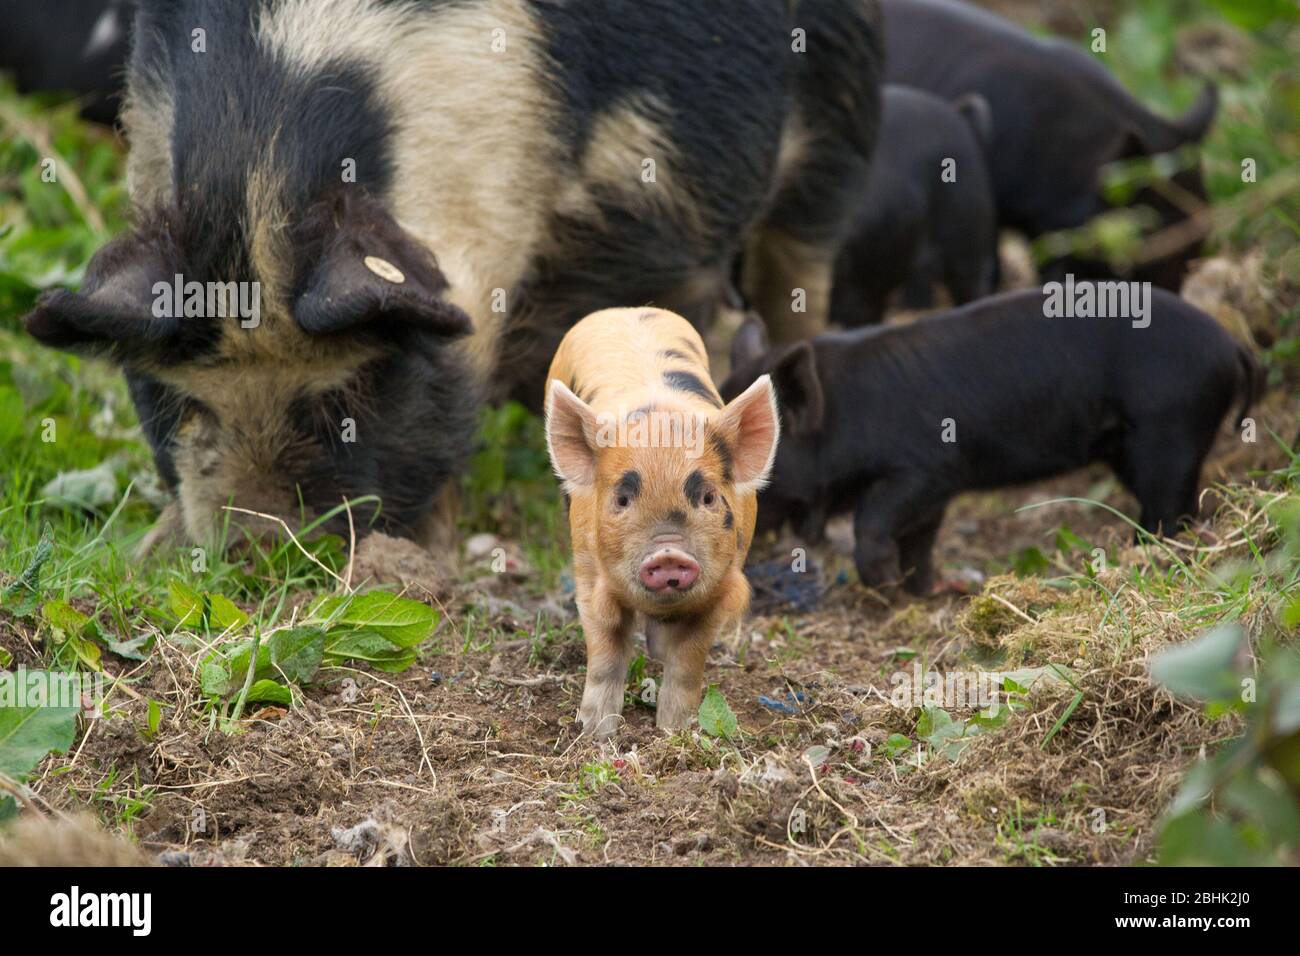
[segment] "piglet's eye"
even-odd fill
[[[705,493],[703,496],[702,501],[705,506],[711,506],[716,502],[716,497],[714,493],[710,491]]]
[[[627,508],[630,504],[630,499],[628,495],[624,494],[617,495],[616,502],[619,508]]]

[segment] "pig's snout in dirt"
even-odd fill
[[[649,590],[655,592],[683,593],[691,587],[700,575],[700,567],[697,561],[683,550],[670,546],[660,546],[649,553],[642,562],[639,571],[639,581]]]

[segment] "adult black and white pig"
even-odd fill
[[[1165,290],[1151,289],[1149,301],[1115,309],[1117,283],[1077,283],[1067,287],[1072,301],[1090,295],[1089,318],[1057,316],[1063,289],[1029,290],[996,296],[906,325],[825,334],[811,342],[768,349],[760,321],[750,318],[733,340],[733,370],[719,391],[727,401],[765,373],[771,376],[780,408],[782,436],[768,485],[759,498],[759,530],[790,520],[804,539],[818,541],[828,516],[849,511],[854,514],[855,562],[862,583],[887,590],[901,582],[912,593],[927,593],[933,581],[932,547],[948,501],[958,493],[1043,479],[1097,462],[1106,463],[1139,501],[1141,527],[1173,534],[1182,521],[1196,514],[1201,465],[1235,399],[1243,402],[1243,417],[1259,383],[1254,358],[1209,316]]]
[[[1211,83],[1180,119],[1162,118],[1137,101],[1097,59],[1075,44],[1034,35],[994,13],[952,0],[882,0],[885,27],[888,81],[922,89],[951,100],[975,91],[990,104],[993,120],[990,167],[1002,225],[1034,237],[1049,231],[1076,228],[1107,208],[1099,188],[1099,170],[1115,160],[1165,153],[1203,139],[1217,110],[1217,90]],[[1188,247],[1154,262],[1132,276],[1177,289],[1188,261],[1197,255],[1198,247]],[[1167,226],[1187,215],[1176,206],[1146,190],[1134,202],[1152,206]],[[1176,177],[1176,186],[1203,200],[1205,193],[1198,168]]]
[[[109,355],[124,367],[143,428],[177,504],[163,518],[201,540],[217,530],[225,504],[295,519],[367,494],[383,499],[376,521],[362,507],[359,524],[427,541],[436,494],[463,465],[481,399],[518,394],[536,403],[549,359],[569,325],[600,307],[655,304],[704,325],[720,302],[741,247],[755,248],[780,282],[751,296],[759,306],[798,285],[824,293],[796,322],[825,323],[833,259],[845,232],[846,202],[872,146],[879,106],[879,27],[876,0],[731,0],[723,4],[684,0],[333,0],[144,0],[135,23],[124,123],[130,143],[128,175],[137,223],[94,256],[81,291],[49,293],[25,322],[31,334],[54,347]]]
[[[992,125],[987,105],[977,93],[951,103],[922,91],[887,83],[883,91],[881,128],[866,190],[855,201],[854,231],[837,258],[830,320],[845,327],[882,321],[890,294],[904,286],[906,306],[923,309],[932,305],[932,285],[941,281],[956,305],[993,293],[998,279],[998,219],[984,152]]]

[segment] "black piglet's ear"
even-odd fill
[[[320,238],[322,252],[296,298],[292,314],[301,328],[312,334],[324,334],[397,326],[455,336],[470,332],[473,324],[466,313],[442,297],[449,285],[430,253],[406,232],[377,204],[365,199],[346,199],[327,217],[324,236]]]
[[[818,433],[824,424],[825,402],[813,348],[809,342],[800,342],[787,349],[774,365],[771,374],[784,424],[788,434],[806,437]]]
[[[51,347],[75,352],[98,353],[113,352],[121,357],[162,347],[179,335],[179,317],[156,317],[152,308],[154,283],[169,279],[169,264],[160,240],[133,231],[117,237],[98,251],[88,264],[81,292],[58,290],[45,293],[37,300],[36,308],[22,319],[25,327],[34,338]]]
[[[741,367],[764,356],[770,347],[765,324],[757,312],[750,311],[735,334],[731,348],[731,367],[734,372]]]

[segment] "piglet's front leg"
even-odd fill
[[[726,626],[736,624],[748,605],[749,590],[742,574],[734,570],[723,585],[723,597],[715,606],[699,615],[676,620],[651,622],[655,633],[652,647],[663,660],[664,676],[658,696],[656,722],[658,728],[672,732],[687,728],[698,711],[703,692],[705,668],[709,651]]]
[[[665,625],[662,646],[664,674],[657,701],[656,727],[672,732],[687,728],[697,713],[702,695],[705,666],[709,649],[712,645],[716,629],[705,625],[703,618]]]
[[[584,732],[598,739],[608,738],[617,731],[622,711],[628,670],[633,650],[631,639],[633,614],[611,598],[598,584],[588,587],[579,581],[577,585],[577,601],[586,644],[587,668],[583,695],[578,714]]]

